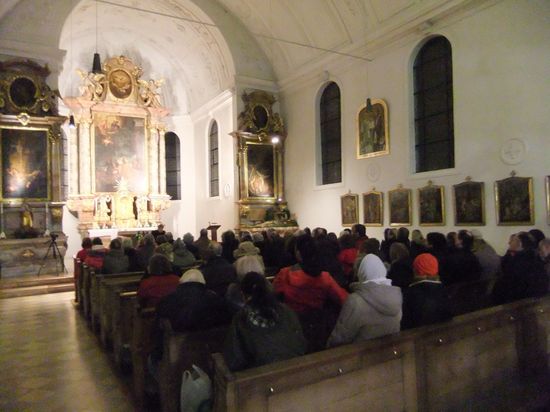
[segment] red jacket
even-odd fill
[[[281,269],[275,278],[273,284],[276,293],[280,293],[284,295],[284,301],[290,308],[299,313],[315,309],[321,309],[324,305],[325,301],[329,299],[340,305],[344,303],[347,298],[348,293],[337,284],[328,272],[322,272],[318,277],[313,277],[306,274],[298,264],[293,266]]]
[[[84,261],[86,265],[93,269],[97,272],[101,271],[106,251],[102,246],[93,246],[91,250],[88,250],[87,255]]]
[[[140,283],[138,290],[138,298],[142,306],[155,306],[164,297],[174,292],[179,284],[180,277],[171,274],[169,275],[154,275],[144,279]]]
[[[349,277],[351,276],[354,265],[358,252],[357,248],[351,247],[353,248],[349,248],[341,250],[337,258],[341,264],[345,275]]]

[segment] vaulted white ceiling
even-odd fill
[[[76,94],[76,68],[90,69],[92,56],[96,46],[103,58],[122,54],[134,59],[144,68],[144,77],[165,77],[166,104],[181,113],[189,113],[236,83],[236,78],[284,82],[315,66],[321,67],[329,60],[349,55],[364,59],[374,59],[377,50],[420,28],[430,27],[440,18],[457,9],[496,1],[486,0],[96,0],[1,0],[0,5],[0,47],[16,49],[18,42],[29,42],[45,48],[55,46],[67,51],[59,84],[63,94]]]

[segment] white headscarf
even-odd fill
[[[378,284],[387,285],[391,285],[391,280],[386,278],[387,270],[383,263],[379,257],[373,254],[367,254],[361,262],[357,275],[360,282],[363,283],[373,282]]]

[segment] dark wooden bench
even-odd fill
[[[152,338],[152,331],[156,317],[156,312],[154,308],[142,308],[137,304],[133,311],[133,322],[131,347],[130,345],[132,360],[133,386],[134,393],[138,407],[143,408],[145,404],[145,390],[147,375],[147,358],[152,351],[154,346]]]
[[[423,327],[360,343],[347,345],[260,367],[237,372],[229,371],[221,354],[213,355],[215,367],[214,410],[235,412],[293,410],[330,410],[347,411],[370,410],[396,411],[411,410],[519,410],[541,410],[550,405],[548,363],[550,355],[550,296],[542,299],[529,299],[466,314],[444,323]]]

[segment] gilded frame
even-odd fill
[[[481,226],[485,225],[485,191],[483,182],[467,181],[453,186],[454,217],[456,226]]]
[[[546,176],[545,179],[546,199],[546,210],[547,220],[547,224],[550,225],[550,176]]]
[[[97,193],[113,193],[121,189],[126,189],[133,193],[144,194],[149,193],[149,171],[148,152],[150,137],[147,117],[136,115],[124,115],[116,113],[98,111],[93,113],[93,121],[90,129],[92,146],[90,151],[91,155],[92,192]],[[101,136],[105,137],[101,145],[106,147],[101,154],[98,140]],[[125,179],[127,183],[126,187],[117,176]],[[106,138],[110,138],[112,134],[112,138],[106,143]],[[97,170],[104,168],[104,173]],[[118,156],[121,153],[129,156]],[[103,165],[97,164],[104,160]],[[129,127],[133,121],[133,128]],[[111,132],[115,126],[119,127]],[[108,189],[104,185],[112,186]]]
[[[383,193],[374,189],[368,192],[363,193],[363,221],[365,226],[382,226],[384,221],[383,210]]]
[[[389,217],[389,222],[390,226],[408,226],[412,225],[412,190],[400,187],[399,188],[388,191]]]
[[[373,114],[368,119],[366,109],[366,103],[361,106],[357,114],[356,157],[359,159],[375,157],[390,154],[389,116],[388,107],[385,101],[381,99],[371,99],[371,103],[373,107]]]
[[[48,201],[52,198],[52,186],[51,159],[52,141],[54,141],[52,128],[48,126],[19,126],[0,124],[0,180],[1,184],[0,191],[0,196],[2,200],[17,201],[23,202],[28,201],[39,201],[43,202]],[[25,169],[25,175],[27,179],[31,178],[34,174],[36,177],[43,176],[39,180],[34,179],[26,184],[32,186],[33,184],[39,188],[45,186],[45,197],[42,191],[38,192],[37,196],[33,196],[29,187],[25,187],[25,192],[22,196],[6,197],[6,183],[4,180],[7,173],[7,168],[11,168],[11,161],[4,152],[4,140],[6,137],[2,130],[20,130],[22,134],[18,139],[17,145],[20,151],[19,155],[22,159],[25,163],[25,167],[34,160],[46,155],[45,163],[40,162],[38,168],[29,173]],[[41,132],[38,138],[42,140],[38,146],[32,142],[25,142],[25,140],[32,140],[36,138],[29,135],[23,136],[24,132]],[[24,159],[22,158],[32,156],[35,159]]]
[[[534,225],[534,212],[533,177],[521,177],[513,176],[508,178],[494,182],[497,225],[502,226],[527,225]]]
[[[359,212],[358,214],[359,205],[358,194],[349,193],[341,196],[341,212],[342,226],[352,226],[355,224],[359,223]]]
[[[418,200],[419,222],[421,226],[445,226],[445,209],[444,186],[429,184],[426,186],[418,189]]]
[[[244,151],[243,178],[244,186],[243,190],[246,200],[251,201],[257,201],[274,202],[278,199],[279,177],[279,160],[275,145],[269,142],[255,141],[245,141],[246,147]]]

